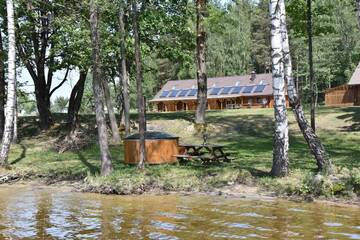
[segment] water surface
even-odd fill
[[[169,195],[165,196],[109,196],[93,194],[77,193],[55,188],[43,188],[35,186],[0,186],[0,239],[165,239],[303,239],[360,239],[360,207],[332,206],[315,203],[297,203],[279,200],[265,200],[228,199],[224,197],[188,196]]]

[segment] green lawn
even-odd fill
[[[62,115],[55,116],[57,124],[48,133],[38,133],[36,118],[30,117],[22,118],[19,125],[20,143],[12,148],[9,161],[14,172],[30,172],[55,177],[69,177],[86,176],[86,183],[89,188],[101,188],[105,191],[125,194],[142,192],[155,188],[170,190],[206,190],[236,183],[253,183],[287,194],[312,194],[323,195],[359,193],[360,179],[360,147],[360,108],[322,108],[318,109],[317,118],[317,132],[324,144],[333,162],[338,168],[336,181],[325,178],[321,179],[321,183],[314,182],[313,177],[316,165],[298,128],[291,111],[289,111],[290,137],[290,149],[289,153],[291,173],[289,177],[281,179],[271,179],[268,174],[270,170],[272,161],[272,145],[273,113],[272,109],[249,109],[218,111],[211,111],[207,113],[209,143],[225,144],[225,149],[235,158],[234,162],[219,165],[205,166],[196,163],[185,165],[174,165],[148,166],[144,172],[138,172],[134,166],[123,165],[123,145],[111,145],[111,150],[115,171],[110,177],[99,177],[99,149],[95,142],[81,151],[58,154],[52,149],[55,138],[63,130]],[[193,112],[183,112],[179,113],[148,113],[149,128],[168,132],[180,137],[182,143],[201,143],[202,139],[196,132],[191,123],[193,118]],[[86,123],[89,129],[95,129],[95,116],[82,116],[82,122]]]

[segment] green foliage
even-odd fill
[[[319,102],[323,101],[325,90],[348,82],[355,68],[360,61],[360,32],[356,21],[355,8],[353,1],[349,0],[317,0],[313,2],[313,28],[314,36],[313,40],[315,77],[318,83]],[[307,57],[307,42],[306,19],[306,0],[290,0],[287,4],[287,10],[290,32],[290,42],[292,54],[294,62],[295,75],[298,79],[303,98],[307,103],[309,92]]]
[[[63,113],[67,110],[67,106],[69,101],[69,99],[62,96],[57,96],[59,97],[56,97],[51,107],[52,107],[52,111],[55,112],[59,113]]]

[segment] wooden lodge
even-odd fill
[[[360,63],[359,63],[348,84],[343,85],[332,88],[327,90],[325,96],[325,105],[328,106],[360,106]]]
[[[249,108],[268,108],[273,107],[272,74],[258,74],[252,73],[251,75],[208,78],[208,109],[211,110]],[[189,80],[180,80],[168,81],[150,102],[153,104],[155,110],[160,112],[177,111],[191,111],[196,110],[197,94],[197,83],[196,79],[191,79]],[[288,99],[286,103],[288,107]]]

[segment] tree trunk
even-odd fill
[[[15,104],[14,115],[13,126],[14,124],[13,130],[12,143],[14,144],[18,143],[18,109],[17,96],[15,99]]]
[[[123,6],[120,7],[119,16],[119,23],[121,38],[120,48],[121,48],[121,74],[122,96],[122,108],[124,120],[125,128],[125,136],[129,136],[130,134],[130,109],[129,88],[129,81],[127,69],[126,64],[126,50],[125,43],[126,39],[125,37],[126,35],[124,21],[124,11]]]
[[[93,70],[92,68],[93,76],[93,89],[95,101],[95,106],[96,120],[98,131],[98,139],[100,148],[101,156],[101,175],[109,175],[112,171],[112,162],[108,144],[108,140],[104,108],[104,91],[101,80],[102,74],[100,54],[100,45],[99,28],[98,19],[99,9],[98,5],[97,0],[90,0],[90,20],[91,34],[92,50]]]
[[[279,6],[281,13],[281,21],[282,43],[284,61],[285,78],[288,88],[288,93],[290,104],[292,108],[294,113],[300,129],[309,147],[317,162],[318,170],[323,171],[328,173],[331,172],[332,166],[331,162],[328,157],[325,151],[324,147],[306,119],[297,91],[294,80],[292,70],[292,62],[290,52],[288,35],[287,30],[286,17],[286,13],[284,0],[279,0]]]
[[[69,101],[68,114],[67,113],[68,123],[68,127],[70,130],[70,132],[72,132],[77,128],[78,124],[78,113],[80,109],[81,105],[82,98],[83,96],[86,79],[88,70],[80,70],[80,74],[79,79],[72,90]]]
[[[112,131],[112,138],[115,143],[120,143],[121,139],[119,133],[119,129],[117,123],[116,117],[115,115],[110,93],[109,88],[107,81],[103,81],[102,83],[104,90],[105,96],[105,100],[109,117],[111,129]]]
[[[141,55],[139,31],[138,27],[137,4],[137,0],[132,0],[133,20],[133,26],[135,45],[135,55],[136,73],[137,95],[137,99],[139,123],[139,136],[140,144],[139,161],[138,168],[143,170],[146,159],[145,140],[145,127],[146,129],[144,99],[142,89],[142,83],[141,60]]]
[[[312,37],[313,39],[312,32],[313,27],[312,24],[312,8],[311,6],[312,0],[307,0],[307,21],[308,41],[308,51],[309,71],[310,84],[311,102],[311,126],[314,132],[316,131],[315,114],[315,108],[316,94],[315,90],[316,86],[316,82],[314,74],[313,63],[313,46]]]
[[[360,29],[360,0],[356,0],[357,14],[358,21],[359,27]]]
[[[16,97],[16,45],[15,34],[14,11],[14,5],[13,0],[6,0],[7,15],[8,37],[8,81],[7,96],[6,111],[5,124],[0,155],[0,165],[4,166],[8,165],[8,157],[12,138],[14,123],[13,125],[15,111]]]
[[[38,112],[39,113],[40,127],[42,130],[46,130],[50,128],[53,123],[52,115],[50,109],[51,104],[49,92],[46,89],[46,87],[42,87],[42,84],[35,83],[35,94]],[[42,81],[46,81],[44,80],[38,80],[39,82]]]
[[[34,56],[30,59],[27,54],[32,50],[26,49],[25,44],[22,44],[19,40],[18,49],[19,55],[24,65],[27,69],[34,83],[36,100],[40,123],[40,128],[44,130],[48,129],[53,123],[52,115],[50,109],[50,98],[54,90],[51,89],[53,74],[52,68],[49,68],[46,72],[46,64],[54,63],[54,57],[49,55],[47,49],[51,44],[49,44],[51,26],[50,23],[50,18],[51,14],[48,14],[48,11],[40,7],[40,8],[36,10],[32,9],[32,5],[31,2],[28,6],[31,11],[39,11],[39,19],[33,20],[40,23],[40,29],[37,28],[35,23],[31,25],[32,37],[28,39],[31,43],[30,45],[33,49]],[[59,86],[53,89],[58,89]]]
[[[2,35],[0,31],[0,138],[2,138],[4,129],[5,121],[5,113],[4,115],[5,101],[6,96],[5,89],[5,84],[6,86],[5,79],[5,65],[4,67],[5,56],[3,46]]]
[[[205,113],[207,106],[207,86],[206,63],[206,33],[204,25],[204,20],[207,7],[207,0],[196,0],[196,4],[197,22],[196,26],[197,36],[197,52],[196,56],[197,74],[198,92],[197,97],[197,106],[195,120],[195,124],[205,124]]]
[[[270,0],[269,10],[271,21],[271,37],[272,59],[273,92],[274,98],[275,121],[273,153],[273,163],[271,172],[272,176],[279,177],[286,176],[288,173],[289,162],[288,157],[289,140],[288,133],[288,124],[286,106],[285,86],[284,75],[284,66],[282,60],[283,56],[282,47],[280,23],[281,13],[278,7],[278,0]]]

